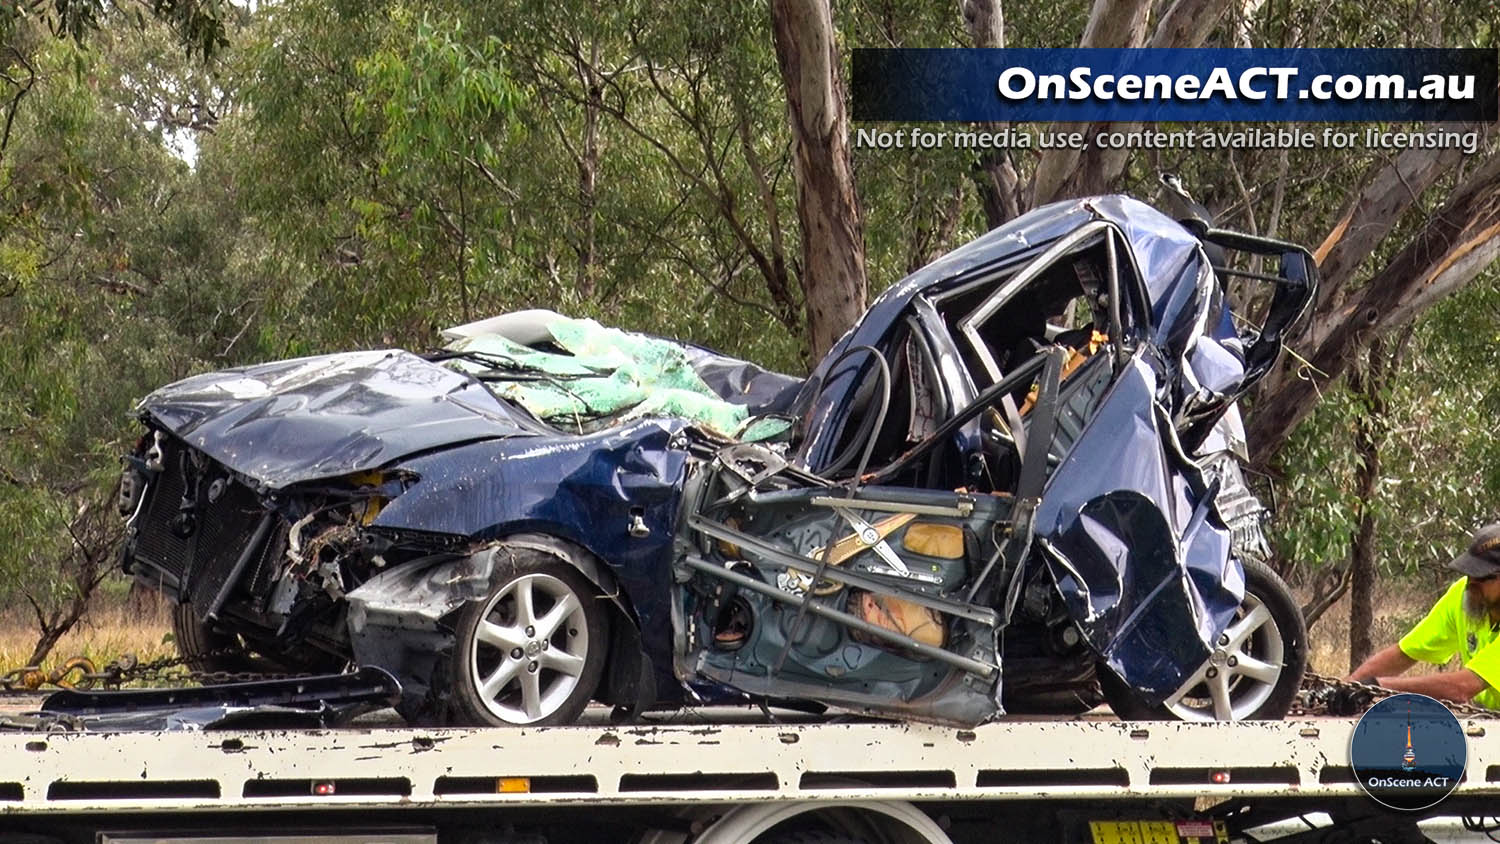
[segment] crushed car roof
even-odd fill
[[[1155,321],[1160,322],[1167,304],[1177,300],[1181,285],[1192,285],[1196,270],[1203,260],[1200,241],[1179,222],[1144,203],[1122,194],[1054,202],[1024,214],[921,268],[886,289],[871,306],[865,319],[835,348],[859,345],[875,339],[862,328],[884,327],[918,294],[970,274],[976,269],[1009,261],[1024,253],[1039,248],[1093,220],[1105,220],[1119,227],[1132,246],[1154,313]]]
[[[500,399],[472,376],[401,350],[377,350],[303,358],[197,375],[157,390],[140,403],[142,412],[218,461],[272,489],[372,469],[419,452],[483,439],[567,435],[542,424],[537,417],[574,415],[576,395],[533,381],[492,387],[514,403]],[[1199,240],[1176,221],[1141,202],[1121,195],[1057,202],[1029,212],[920,269],[885,290],[806,382],[688,345],[561,318],[551,336],[572,355],[551,355],[531,349],[524,363],[537,366],[542,375],[560,376],[606,361],[621,373],[617,352],[637,353],[646,348],[666,363],[637,370],[662,376],[636,390],[617,389],[614,403],[642,408],[640,413],[623,412],[614,423],[645,415],[672,416],[752,440],[776,434],[787,425],[783,420],[754,418],[762,413],[796,413],[814,400],[830,362],[845,348],[877,342],[916,294],[970,274],[976,269],[1013,260],[1097,219],[1117,225],[1132,245],[1159,331],[1169,330],[1164,314],[1186,304],[1205,261]],[[524,349],[496,335],[474,337],[452,328],[453,349],[513,357]],[[652,393],[661,385],[676,387],[669,402]],[[818,425],[822,412],[814,412],[803,422]]]

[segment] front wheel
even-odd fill
[[[499,579],[486,599],[469,604],[459,616],[453,656],[453,678],[456,715],[464,723],[488,726],[523,725],[555,725],[572,723],[586,706],[599,685],[608,648],[608,607],[585,576],[565,562],[521,562]]]
[[[174,639],[180,655],[192,671],[212,673],[251,674],[323,674],[340,672],[348,665],[348,659],[307,645],[297,648],[275,647],[266,640],[228,632],[200,619],[192,603],[183,603],[173,607],[171,620]]]
[[[195,609],[189,602],[173,606],[171,620],[174,639],[179,654],[192,670],[203,672],[240,672],[255,671],[261,668],[239,637],[219,631],[199,618]]]
[[[1247,592],[1234,620],[1215,643],[1213,655],[1198,669],[1182,690],[1159,705],[1147,704],[1109,669],[1100,667],[1101,686],[1111,707],[1120,717],[1132,719],[1174,719],[1186,721],[1239,720],[1281,720],[1290,709],[1299,690],[1307,659],[1306,629],[1299,608],[1284,582],[1264,563],[1249,561],[1243,563]]]

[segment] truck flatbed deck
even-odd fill
[[[1369,806],[1347,763],[1355,720],[1329,718],[1273,722],[1195,723],[1092,720],[1006,720],[971,729],[904,723],[737,724],[733,723],[483,729],[362,728],[327,731],[80,733],[0,733],[0,825],[29,823],[28,829],[133,824],[170,818],[176,827],[193,827],[196,819],[243,826],[262,816],[282,825],[322,818],[418,818],[436,829],[444,815],[525,819],[527,810],[583,810],[644,812],[701,809],[774,812],[785,806],[919,810],[917,806],[980,807],[1001,822],[1013,811],[1053,805],[1115,817],[1172,805],[1180,815],[1227,805],[1275,807],[1266,817]],[[1456,815],[1500,810],[1500,721],[1462,720],[1469,748],[1466,776],[1448,802]],[[700,837],[702,822],[672,838],[618,840],[759,841],[753,837]]]

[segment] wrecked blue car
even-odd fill
[[[700,348],[535,310],[450,329],[441,352],[362,351],[200,374],[154,392],[139,405],[146,431],[127,461],[119,508],[129,524],[125,566],[174,601],[178,648],[200,670],[335,671],[349,664],[381,666],[402,682],[401,713],[412,720],[486,725],[570,723],[594,700],[626,711],[737,701],[973,726],[1007,712],[1079,712],[1106,701],[1124,718],[1280,719],[1297,694],[1307,650],[1300,612],[1266,561],[1261,508],[1242,478],[1243,434],[1236,403],[1269,369],[1316,290],[1315,262],[1301,246],[1214,229],[1199,216],[1180,221],[1127,197],[1111,196],[1051,204],[1014,220],[891,285],[806,379],[785,376]],[[1230,282],[1255,309],[1231,310]]]

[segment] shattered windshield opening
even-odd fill
[[[936,296],[934,300],[959,345],[978,390],[990,385],[1048,345],[1058,344],[1077,349],[1096,333],[1106,340],[1122,333],[1131,323],[1115,292],[1126,288],[1123,276],[1130,275],[1128,256],[1112,226],[1102,222],[1085,226],[1049,247],[1044,253],[1014,273],[998,273]]]
[[[1112,226],[1096,221],[1055,242],[1027,263],[992,272],[932,296],[930,300],[964,364],[965,374],[975,394],[983,393],[1049,349],[1062,349],[1061,391],[1057,430],[1049,435],[1050,463],[1060,461],[1089,418],[1115,367],[1108,362],[1135,343],[1130,335],[1137,321],[1131,309],[1137,276],[1129,251]],[[1020,379],[1014,388],[1002,391],[981,415],[984,460],[971,467],[969,481],[989,490],[1008,491],[1014,487],[1039,389],[1035,379]]]
[[[952,409],[951,397],[944,393],[936,355],[914,318],[908,318],[898,328],[884,357],[890,374],[888,388],[883,375],[867,354],[852,355],[848,366],[863,368],[860,385],[855,389],[852,410],[840,435],[838,455],[822,475],[831,479],[847,477],[856,467],[857,460],[866,446],[871,447],[867,472],[887,466],[936,431]],[[952,453],[945,459],[934,459],[920,466],[912,466],[904,476],[913,485],[946,488],[963,484],[962,474],[956,471]],[[883,418],[879,412],[883,396],[886,400]]]

